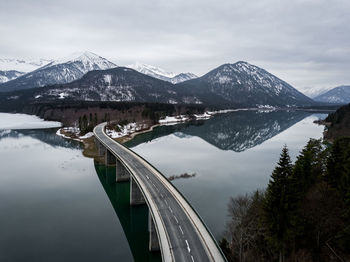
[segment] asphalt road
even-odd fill
[[[164,181],[162,181],[156,173],[157,172],[141,159],[134,154],[128,149],[111,139],[104,133],[104,124],[99,124],[94,130],[95,135],[98,140],[108,147],[111,152],[119,157],[135,174],[131,174],[141,180],[149,194],[156,206],[156,210],[151,210],[159,214],[166,232],[171,256],[170,261],[198,261],[202,262],[209,261],[225,261],[224,258],[213,254],[209,249],[205,239],[202,236],[181,204],[181,200],[179,201],[169,189],[169,185],[165,185]],[[169,258],[164,258],[164,251],[161,250],[163,255],[163,260],[169,260]],[[159,226],[154,220],[156,227]],[[214,247],[211,245],[211,249]]]

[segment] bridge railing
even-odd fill
[[[119,143],[111,138],[106,134],[105,129],[106,124],[103,125],[103,131],[106,136],[125,150],[130,152],[139,158],[152,168],[159,175],[163,178],[162,183],[169,188],[170,192],[174,195],[174,192],[179,195],[181,199],[178,197],[174,196],[178,202],[183,208],[191,220],[193,225],[196,227],[197,231],[201,234],[203,241],[207,248],[210,253],[211,257],[214,261],[217,261],[217,255],[219,255],[222,259],[222,261],[227,261],[227,260],[215,238],[202,218],[185,197],[160,171],[145,159],[137,153],[123,145],[124,144]],[[214,251],[216,253],[213,249],[213,247],[209,247],[207,241],[206,243],[205,238],[202,234],[202,229],[201,231],[193,220],[194,219],[192,215],[188,213],[188,209],[184,207],[181,202],[183,199],[190,209],[199,220],[202,225],[203,225],[206,232],[215,246],[215,248],[218,253],[219,254],[215,254],[211,253]],[[125,164],[123,160],[119,156],[115,156],[120,160]]]
[[[224,261],[228,262],[225,256],[215,238],[211,232],[209,228],[197,211],[196,211],[183,194],[170,182],[167,177],[154,166],[141,156],[137,153],[129,148],[120,143],[116,142],[118,141],[112,140],[114,141],[124,148],[125,150],[129,151],[134,154],[145,162],[161,176],[162,176],[164,180],[166,180],[168,188],[169,187],[178,194],[180,195],[180,196],[186,203],[191,209],[191,211],[195,213],[196,217],[197,216],[212,240]],[[191,219],[193,224],[194,222],[190,214],[188,214],[187,209],[183,207],[187,214]],[[183,206],[182,205],[178,198],[176,196],[175,199],[177,199],[181,206]],[[196,227],[198,226],[194,224],[199,232],[201,231]],[[207,246],[208,250],[211,251],[211,249]],[[106,126],[107,125],[104,125],[104,130]],[[105,132],[104,133],[108,136]]]

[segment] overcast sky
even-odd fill
[[[232,63],[241,60],[260,66],[288,82],[298,89],[334,87],[343,84],[350,84],[350,0],[259,0],[255,1],[243,0],[217,0],[213,1],[201,0],[197,1],[185,0],[146,0],[142,1],[112,0],[91,1],[87,0],[0,0],[0,57],[29,58],[57,58],[66,56],[75,51],[92,51],[120,65],[125,65],[138,61],[158,66],[170,71],[179,72],[191,72],[201,75],[224,63]]]

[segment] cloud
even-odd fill
[[[244,60],[265,68],[301,90],[307,86],[318,87],[332,86],[350,83],[350,33],[350,2],[346,0],[327,1],[323,0],[303,0],[285,1],[271,0],[249,1],[238,0],[198,1],[176,0],[172,1],[156,0],[143,1],[137,0],[131,1],[109,0],[103,1],[63,0],[59,1],[41,0],[4,1],[0,10],[0,33],[3,37],[0,43],[0,57],[34,57],[57,58],[78,50],[89,50],[108,58],[121,65],[139,61],[157,65],[176,72],[191,71],[200,75],[223,63]]]

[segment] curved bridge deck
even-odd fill
[[[149,208],[150,213],[155,229],[163,261],[198,261],[202,262],[209,261],[226,261],[215,241],[206,227],[197,214],[185,199],[167,179],[157,170],[145,160],[131,150],[121,145],[109,137],[104,131],[105,123],[95,126],[94,132],[95,138],[113,155],[118,159],[129,173],[132,179],[131,184],[136,183],[144,198]]]

